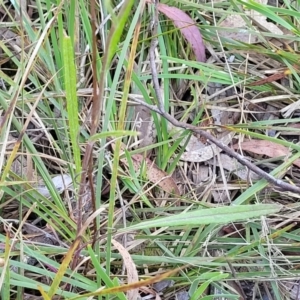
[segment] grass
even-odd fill
[[[299,5],[295,2],[284,1],[275,6],[243,1],[219,2],[177,1],[165,3],[188,13],[197,24],[206,45],[207,62],[197,62],[191,47],[171,21],[160,12],[156,37],[151,35],[151,26],[155,13],[154,5],[127,0],[123,4],[86,1],[71,2],[39,0],[25,9],[15,2],[1,4],[1,78],[0,101],[2,112],[0,124],[1,153],[0,210],[0,283],[1,299],[137,299],[151,294],[155,298],[152,283],[173,279],[175,284],[161,291],[162,299],[174,299],[183,291],[193,299],[297,299],[296,280],[299,276],[298,265],[299,257],[298,195],[276,189],[263,180],[242,180],[232,172],[222,168],[222,162],[218,153],[209,162],[193,163],[180,160],[180,155],[198,138],[186,130],[171,128],[167,121],[156,113],[137,105],[135,98],[155,106],[158,102],[149,61],[149,50],[153,38],[157,38],[156,65],[165,110],[180,121],[200,126],[220,138],[220,128],[213,119],[223,115],[224,111],[236,116],[234,121],[222,120],[222,125],[236,132],[232,143],[242,143],[246,138],[260,139],[287,147],[292,153],[286,157],[273,157],[241,152],[265,171],[294,185],[299,185],[299,170],[292,163],[299,158],[299,112],[297,104],[299,97],[299,62],[300,20]],[[231,15],[241,16],[249,33],[256,36],[258,43],[254,44],[233,39],[240,29],[221,25]],[[281,36],[258,26],[249,15],[250,10],[255,10],[286,33]],[[61,173],[71,176],[72,185],[59,191],[52,179]],[[250,84],[282,72],[287,75],[283,78],[258,85]],[[43,188],[49,191],[50,197],[42,193]],[[245,295],[247,288],[251,290],[251,295]]]

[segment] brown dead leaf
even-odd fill
[[[123,259],[123,261],[127,271],[127,278],[128,284],[138,282],[138,275],[137,271],[136,266],[131,256],[127,250],[120,243],[115,240],[112,240],[112,244],[114,245],[121,255]],[[133,300],[138,299],[139,294],[138,289],[132,289],[127,291],[127,299],[129,300]]]
[[[174,180],[170,175],[158,168],[158,166],[148,158],[144,158],[144,156],[140,154],[135,154],[131,156],[133,163],[134,168],[137,173],[140,169],[143,163],[145,163],[146,164],[148,179],[155,184],[156,184],[162,188],[165,192],[179,196],[180,192]]]
[[[158,10],[171,20],[173,21],[174,25],[180,30],[182,34],[191,46],[193,50],[196,57],[197,61],[202,62],[206,62],[205,48],[200,31],[193,20],[184,12],[177,8],[160,3],[156,6]]]
[[[242,149],[253,153],[265,155],[270,157],[289,156],[290,154],[290,150],[286,147],[282,145],[268,141],[264,140],[260,140],[252,139],[254,140],[249,140],[241,143],[233,145],[234,150],[235,149]],[[298,159],[293,162],[294,166],[295,165],[300,168],[300,159]]]
[[[152,183],[156,184],[160,187],[166,192],[170,194],[172,194],[176,196],[180,196],[180,192],[178,187],[174,180],[170,175],[158,168],[158,166],[153,162],[149,159],[140,154],[134,154],[131,156],[134,169],[137,174],[140,170],[142,165],[145,164],[146,166],[146,170],[148,178]],[[121,158],[120,161],[127,166],[128,166],[128,162],[126,158]],[[126,147],[123,143],[121,147],[122,150],[126,149]],[[113,151],[115,147],[115,146],[114,142],[111,144]]]
[[[272,75],[257,81],[253,82],[247,85],[250,86],[257,86],[273,82],[281,79],[285,77],[286,76],[286,72],[279,72],[281,73],[276,73]]]

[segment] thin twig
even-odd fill
[[[295,193],[300,193],[300,188],[285,182],[281,179],[277,179],[271,175],[265,172],[261,169],[249,161],[243,156],[237,153],[213,136],[207,132],[193,125],[181,122],[177,120],[164,110],[164,106],[160,91],[159,83],[158,78],[157,71],[155,63],[155,48],[157,44],[157,35],[153,35],[151,46],[149,52],[150,62],[153,84],[157,99],[158,103],[158,106],[151,105],[139,99],[132,98],[134,101],[144,106],[157,113],[163,117],[172,124],[177,127],[185,129],[190,130],[195,133],[199,134],[203,136],[212,143],[216,145],[230,156],[236,159],[243,165],[257,174],[263,178],[268,182],[278,187],[284,191],[289,191]],[[153,33],[157,32],[158,20],[157,9],[155,4],[154,10],[155,9],[154,15],[153,26]]]

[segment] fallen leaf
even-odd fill
[[[282,30],[277,27],[274,23],[270,22],[267,21],[267,17],[264,15],[263,15],[257,11],[253,10],[248,10],[250,11],[246,11],[246,14],[250,16],[253,20],[256,25],[266,31],[279,35],[283,35],[283,34]],[[256,0],[256,2],[263,5],[267,5],[268,1],[269,0]]]
[[[286,72],[279,72],[281,73],[276,73],[272,75],[257,81],[253,82],[247,85],[250,86],[257,86],[273,82],[279,80],[283,78],[287,75]]]
[[[120,243],[115,240],[112,240],[112,243],[122,256],[124,265],[125,265],[127,272],[127,278],[128,284],[134,283],[139,281],[137,280],[139,280],[137,271],[136,266],[131,256],[127,250]],[[127,295],[126,295],[128,300],[133,300],[138,299],[139,295],[138,289],[132,289],[128,291],[127,290]]]
[[[233,158],[226,154],[220,154],[221,166],[225,169],[231,172],[232,172],[241,179],[247,181],[250,179],[253,180],[257,180],[260,178],[257,174],[250,170],[246,167],[241,164],[234,158]],[[220,165],[218,161],[219,160],[212,160],[208,163],[215,164],[218,166]]]
[[[143,155],[139,154],[133,154],[131,157],[134,169],[137,174],[140,170],[142,165],[145,164],[146,166],[146,170],[148,178],[152,183],[156,184],[160,187],[166,192],[173,195],[177,196],[181,195],[178,187],[174,180],[170,175],[163,171],[153,162],[148,158],[145,158]],[[120,158],[120,161],[127,166],[128,166],[128,162],[126,158]],[[123,143],[121,147],[122,150],[126,149],[126,147]],[[114,142],[111,144],[113,151],[115,147],[115,146]]]
[[[220,149],[215,145],[213,144],[197,150],[195,150],[186,152],[181,155],[180,160],[192,162],[203,162],[208,160],[212,158],[218,153],[220,152]],[[223,144],[227,146],[232,140],[234,136],[235,132],[231,132],[221,138],[220,139],[220,140]]]
[[[260,41],[258,34],[256,34],[252,31],[250,34],[249,30],[248,25],[240,15],[228,15],[218,26],[221,27],[230,29],[234,28],[238,30],[235,32],[223,30],[218,30],[220,36],[227,38],[229,38],[243,42],[250,43],[250,44],[257,43]],[[277,35],[284,35],[283,31],[275,24],[267,21],[267,17],[254,10],[246,10],[245,13],[247,15],[253,20],[254,25],[267,32],[270,32]],[[255,0],[259,3],[265,5],[267,4],[267,0]]]
[[[172,20],[175,26],[180,30],[182,34],[191,46],[193,50],[196,57],[197,61],[202,62],[206,62],[205,48],[201,34],[198,28],[193,20],[184,12],[178,8],[159,3],[156,8],[167,17]]]
[[[250,34],[248,28],[247,30],[247,25],[243,18],[239,15],[228,15],[219,25],[220,28],[229,28],[231,29],[235,27],[236,31],[222,30],[218,30],[219,35],[222,37],[231,39],[239,41],[246,43],[254,44],[259,42],[259,38],[255,35],[254,34]]]
[[[284,146],[270,141],[252,139],[254,140],[250,140],[237,144],[233,145],[234,150],[235,149],[240,149],[254,153],[259,154],[265,155],[271,157],[289,156],[291,152],[288,148]],[[300,168],[300,159],[298,159],[293,162],[293,164]]]
[[[155,164],[149,159],[140,154],[135,154],[131,156],[133,163],[134,168],[137,173],[140,169],[143,163],[145,163],[146,164],[147,172],[148,179],[155,184],[156,184],[162,188],[165,192],[179,196],[180,192],[174,180],[170,175],[158,168],[159,167]],[[125,161],[125,159],[121,161]]]

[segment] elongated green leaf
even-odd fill
[[[70,262],[72,258],[74,253],[78,246],[80,241],[78,238],[77,240],[75,240],[73,244],[68,251],[58,270],[54,278],[51,286],[48,293],[48,295],[52,300],[52,298],[55,294],[65,274]]]
[[[280,205],[261,204],[255,205],[248,205],[234,206],[220,207],[207,209],[203,209],[172,216],[144,222],[129,227],[123,231],[131,230],[135,230],[153,227],[160,227],[192,225],[209,224],[224,224],[230,222],[245,220],[252,218],[270,214],[280,211],[281,207]]]
[[[116,19],[114,20],[118,22],[113,22],[113,24],[111,30],[109,34],[110,39],[111,39],[109,44],[107,44],[107,49],[108,53],[107,60],[107,66],[109,65],[112,59],[116,52],[117,47],[119,44],[120,39],[131,11],[132,5],[133,7],[134,1],[132,0],[129,0],[125,1]]]
[[[252,9],[260,13],[264,16],[279,24],[287,29],[292,31],[296,30],[297,31],[295,26],[292,26],[294,25],[289,23],[283,18],[282,18],[276,14],[273,10],[271,6],[267,6],[263,4],[259,4],[258,2],[252,0],[248,1],[244,1],[240,0],[237,2],[239,2],[249,9]]]
[[[76,70],[75,66],[73,49],[70,37],[65,36],[63,40],[63,52],[64,74],[64,78],[66,94],[67,105],[67,109],[69,121],[69,128],[71,144],[75,164],[76,168],[76,173],[79,174],[81,169],[80,149],[77,140],[79,132],[78,104],[76,89]]]
[[[211,283],[213,281],[219,281],[228,277],[230,275],[228,274],[218,274],[218,275],[211,278],[202,284],[201,285],[194,293],[193,291],[192,298],[191,296],[190,300],[195,300],[200,299],[203,294],[208,287]]]
[[[9,294],[10,286],[10,276],[9,259],[10,254],[11,250],[10,245],[10,239],[8,234],[6,235],[5,244],[5,253],[3,261],[3,268],[0,280],[0,287],[1,295],[1,299],[6,300],[10,299],[10,292]]]
[[[90,246],[88,246],[88,251],[90,255],[92,261],[96,271],[99,276],[101,276],[101,278],[107,287],[111,288],[114,287],[119,286],[119,283],[115,284],[113,280],[111,280],[109,276],[106,273],[104,269],[101,265],[98,259]],[[117,293],[116,295],[119,300],[126,300],[124,293]]]
[[[236,205],[240,205],[252,198],[254,194],[260,191],[269,184],[265,179],[261,179],[252,186],[249,188],[244,192],[236,199],[232,202]],[[297,152],[297,153],[293,155],[287,160],[286,161],[271,172],[270,175],[274,176],[275,178],[286,172],[288,168],[296,159],[300,158],[300,151]]]
[[[95,141],[102,138],[112,137],[116,137],[131,136],[136,136],[140,133],[134,131],[118,130],[110,132],[104,132],[98,133],[94,135],[89,138],[89,141]]]

